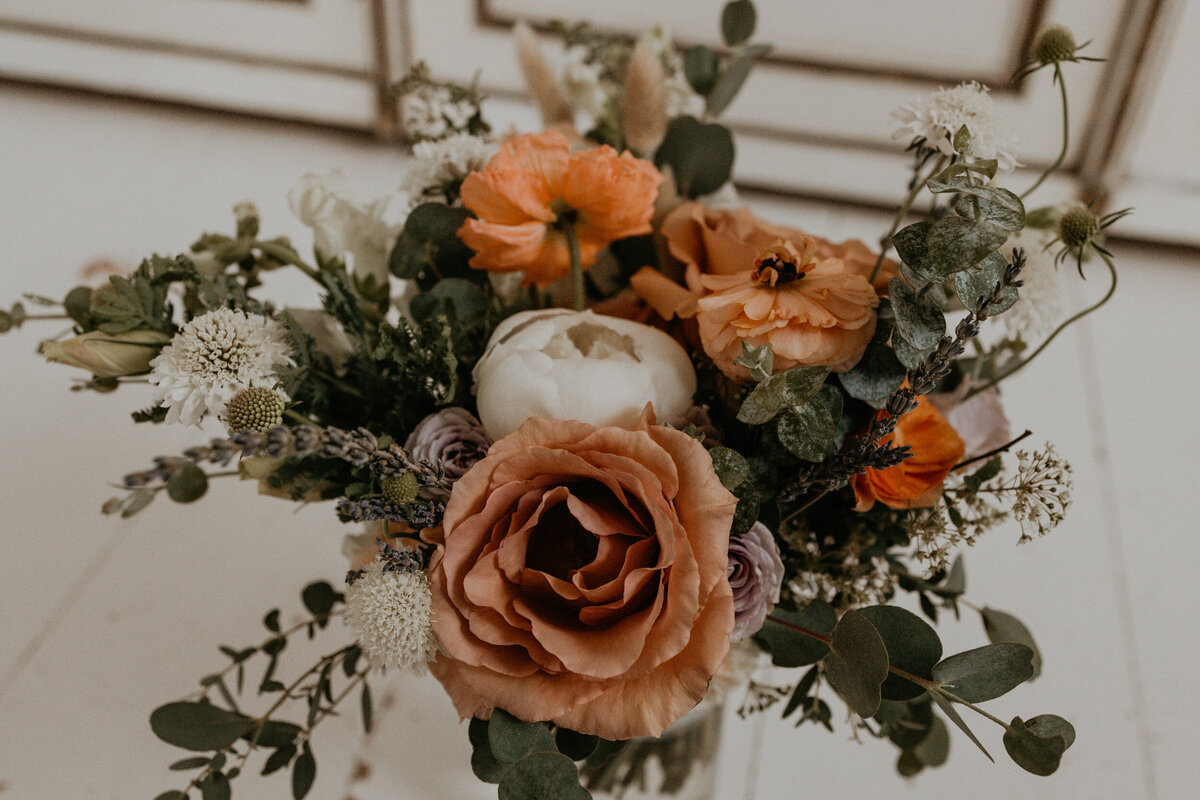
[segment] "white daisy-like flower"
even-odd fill
[[[379,556],[365,567],[346,589],[344,618],[353,630],[364,653],[373,665],[424,672],[426,664],[434,658],[440,648],[432,627],[431,593],[428,579],[422,570],[397,569],[386,557]]]
[[[406,135],[414,140],[436,140],[465,129],[476,112],[475,106],[466,99],[455,99],[450,89],[444,86],[423,85],[402,96],[400,104],[401,124]]]
[[[606,114],[610,91],[603,77],[604,65],[589,60],[588,50],[580,46],[572,46],[565,51],[562,79],[568,95],[576,107],[582,109],[594,118],[598,118]]]
[[[166,421],[197,425],[206,414],[222,414],[231,399],[241,390],[253,387],[278,388],[277,367],[291,364],[290,347],[284,326],[263,316],[221,308],[195,318],[185,325],[150,363],[149,382],[154,385],[152,401],[167,408]]]
[[[976,82],[965,82],[957,87],[940,89],[920,100],[903,106],[891,113],[895,123],[892,138],[899,140],[925,139],[928,146],[948,156],[954,154],[953,137],[960,127],[966,126],[972,137],[971,156],[980,159],[997,159],[1000,170],[1009,171],[1020,164],[1016,159],[1016,139],[1005,127],[996,113],[988,88]]]
[[[339,170],[325,173],[307,173],[288,194],[290,208],[302,223],[314,230],[314,248],[324,259],[352,257],[353,271],[358,276],[373,276],[378,283],[386,283],[389,274],[388,257],[401,227],[385,220],[388,198],[381,198],[365,205],[350,198],[345,177]]]
[[[460,184],[470,172],[482,170],[498,149],[498,145],[482,137],[459,133],[437,141],[421,141],[412,147],[413,158],[401,187],[415,203],[429,190],[440,190],[450,185]]]
[[[1014,248],[1024,248],[1026,263],[1020,275],[1023,284],[1019,291],[1019,300],[1008,310],[999,316],[1008,338],[1019,338],[1031,344],[1051,332],[1063,316],[1063,291],[1059,273],[1055,265],[1054,253],[1046,248],[1053,236],[1051,232],[1028,228],[1010,235],[1001,252],[1010,261]]]

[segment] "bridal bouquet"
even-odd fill
[[[204,234],[183,254],[153,257],[99,288],[77,287],[60,303],[74,330],[40,345],[47,360],[88,370],[80,388],[134,390],[134,422],[206,426],[208,441],[129,475],[103,512],[131,516],[160,496],[193,504],[220,475],[253,481],[262,495],[327,506],[350,529],[345,583],[314,582],[301,591],[307,617],[290,628],[270,609],[261,644],[221,648],[227,663],[201,679],[198,691],[149,715],[155,735],[194,754],[172,766],[195,777],[157,800],[228,798],[239,772],[290,770],[294,798],[304,798],[315,778],[314,730],[350,696],[372,726],[370,680],[388,670],[430,670],[465,721],[474,772],[506,798],[586,798],[647,780],[639,743],[651,743],[709,695],[738,693],[743,714],[782,704],[784,716],[833,728],[835,694],[850,710],[848,725],[896,744],[899,772],[909,776],[946,760],[950,722],[987,754],[960,710],[974,711],[1001,728],[1003,748],[1022,769],[1048,776],[1075,738],[1071,724],[1053,713],[999,720],[978,706],[1037,676],[1041,661],[1029,629],[1008,613],[967,603],[960,549],[1003,520],[1016,519],[1024,542],[1052,530],[1070,506],[1070,468],[1051,446],[1016,450],[998,390],[1086,309],[1058,325],[1056,266],[1102,262],[1116,281],[1103,230],[1116,220],[1074,202],[1026,210],[1027,196],[1003,185],[1018,158],[984,87],[973,83],[938,91],[895,112],[895,136],[914,156],[913,182],[879,250],[762,220],[741,205],[730,183],[735,145],[717,121],[767,47],[753,43],[754,5],[735,0],[720,17],[725,47],[677,50],[660,30],[631,42],[581,26],[561,28],[566,68],[553,70],[528,28],[517,28],[518,56],[546,129],[494,136],[475,87],[436,82],[419,66],[396,90],[414,155],[399,182],[404,224],[388,224],[384,204],[355,202],[329,176],[307,176],[290,197],[295,214],[315,232],[311,259],[285,239],[263,237],[256,208],[240,203],[232,234]],[[1021,77],[1044,70],[1061,84],[1080,47],[1058,26],[1040,36]],[[260,293],[267,272],[296,269],[315,284],[313,308],[282,307]],[[947,655],[934,627],[941,613],[979,613],[987,643]],[[306,669],[287,671],[290,637],[333,633],[344,643]],[[687,777],[687,752],[665,767],[665,794]],[[5,330],[33,319],[20,303],[0,315]]]

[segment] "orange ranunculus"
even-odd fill
[[[943,481],[965,453],[965,445],[959,435],[932,403],[922,395],[916,408],[900,418],[895,431],[883,441],[893,440],[898,446],[912,446],[911,456],[899,464],[884,470],[869,470],[851,478],[850,484],[857,498],[856,511],[866,511],[878,500],[893,509],[930,507],[937,501]]]
[[[732,594],[727,577],[729,535],[736,499],[719,483],[705,447],[680,431],[653,424],[647,413],[636,429],[600,428],[576,421],[532,419],[500,441],[456,483],[444,515],[444,549],[431,570],[434,629],[445,650],[431,666],[462,716],[488,717],[498,707],[528,721],[550,721],[574,730],[613,739],[658,734],[701,700],[728,650],[733,620]]]
[[[697,202],[688,202],[673,209],[663,221],[661,229],[672,255],[686,264],[686,283],[693,292],[703,295],[704,289],[699,280],[702,274],[723,275],[744,272],[752,267],[755,260],[763,250],[780,240],[790,242],[800,250],[803,243],[810,240],[815,243],[814,255],[817,260],[840,259],[845,272],[869,278],[878,256],[859,240],[834,243],[789,227],[773,224],[760,219],[747,209],[713,210]],[[886,258],[874,282],[875,289],[881,295],[886,293],[887,284],[897,271],[897,263]]]
[[[479,218],[466,220],[459,230],[460,239],[477,253],[470,261],[471,267],[496,272],[525,271],[524,283],[544,286],[570,273],[568,242],[561,226],[573,218],[583,267],[591,266],[601,249],[612,241],[650,232],[654,203],[662,176],[652,164],[627,152],[620,155],[611,147],[603,146],[572,153],[567,139],[557,130],[519,136],[506,143],[481,172],[470,173],[461,186],[462,203]]]

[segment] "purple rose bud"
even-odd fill
[[[492,442],[483,429],[478,419],[463,408],[449,407],[426,417],[416,426],[406,443],[405,447],[414,458],[424,458],[441,462],[448,478],[453,481],[461,477],[468,469],[485,456]]]
[[[730,538],[728,576],[733,592],[735,620],[730,639],[735,643],[758,631],[779,599],[784,572],[784,566],[772,533],[765,525],[757,521],[747,532]]]

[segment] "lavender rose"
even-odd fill
[[[729,638],[735,643],[758,631],[779,599],[784,572],[784,566],[772,533],[765,525],[757,521],[749,530],[739,536],[731,536],[729,548],[728,578],[734,594],[735,623]]]
[[[449,407],[428,416],[419,423],[408,438],[405,447],[413,457],[441,461],[448,479],[457,480],[473,465],[484,457],[492,443],[476,417],[464,409],[457,407]]]

